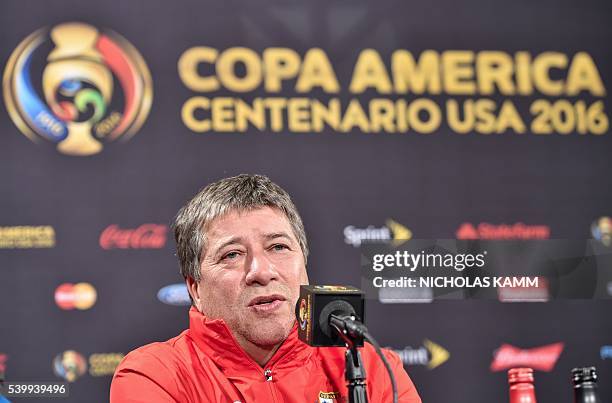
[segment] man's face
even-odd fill
[[[299,295],[299,286],[308,282],[302,251],[287,219],[281,211],[270,207],[264,207],[244,212],[234,210],[212,221],[206,233],[207,249],[201,260],[200,300],[197,308],[210,319],[223,319],[237,339],[244,339],[258,346],[273,346],[285,340],[293,326],[295,318],[294,308]]]

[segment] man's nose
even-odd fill
[[[251,285],[255,284],[266,285],[271,281],[278,278],[278,273],[275,266],[266,255],[266,250],[251,253],[247,261],[247,267],[246,284]]]

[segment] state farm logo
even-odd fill
[[[550,236],[550,227],[543,225],[527,225],[521,222],[509,225],[503,224],[498,225],[487,223],[481,223],[476,226],[467,222],[462,224],[456,232],[456,239],[488,239],[492,240],[537,239],[548,239]]]
[[[101,233],[99,241],[100,247],[107,250],[112,249],[159,249],[164,247],[166,242],[168,226],[159,224],[144,224],[134,229],[121,229],[118,225],[114,224],[109,226]]]
[[[450,358],[450,354],[446,349],[430,340],[425,339],[421,347],[417,348],[407,347],[401,350],[393,349],[394,352],[398,354],[404,366],[418,366],[416,365],[425,366],[431,370],[441,365]]]
[[[386,226],[378,227],[371,225],[365,228],[358,228],[352,225],[345,227],[343,232],[345,239],[345,243],[358,248],[364,242],[379,242],[392,241],[393,246],[398,246],[412,238],[412,233],[408,228],[392,219],[387,219],[385,225]]]
[[[540,347],[528,349],[521,349],[508,344],[504,344],[494,352],[494,358],[489,369],[494,372],[500,371],[515,367],[529,367],[537,370],[549,372],[553,369],[561,354],[564,348],[564,343],[560,342]]]
[[[59,307],[64,310],[71,310],[76,309],[83,310],[90,309],[95,303],[97,299],[97,293],[94,287],[88,283],[79,283],[75,284],[69,283],[64,283],[57,287],[55,291],[55,301],[58,306]]]

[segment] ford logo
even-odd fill
[[[181,283],[166,286],[160,289],[157,294],[157,298],[162,302],[169,305],[178,306],[186,306],[191,305],[191,302],[186,285],[187,284]]]

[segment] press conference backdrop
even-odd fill
[[[109,2],[6,0],[0,6],[0,61],[3,66],[3,106],[0,111],[0,161],[2,172],[0,207],[0,374],[8,381],[70,381],[70,402],[107,402],[112,372],[123,355],[140,345],[173,337],[188,326],[186,299],[168,227],[177,211],[198,189],[216,179],[241,173],[264,173],[288,190],[303,216],[311,249],[308,267],[311,283],[360,285],[360,244],[371,238],[592,239],[609,249],[612,208],[610,106],[612,16],[610,2],[370,1],[113,1]],[[570,368],[595,364],[604,401],[612,400],[612,326],[609,299],[510,303],[501,300],[441,301],[417,304],[387,304],[368,300],[366,322],[381,343],[398,351],[425,403],[502,402],[507,400],[506,370],[513,366],[534,366],[538,402],[571,402]]]

